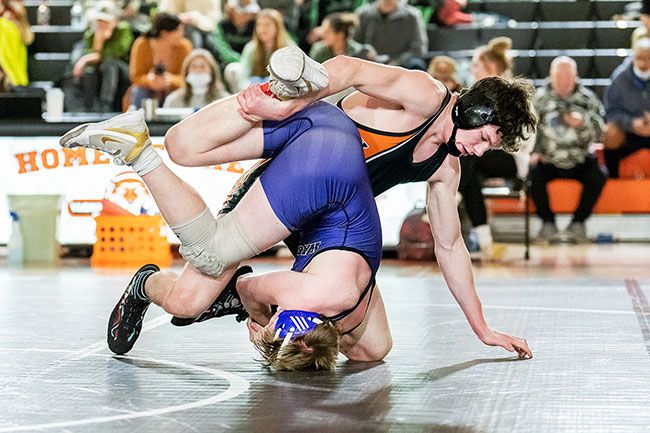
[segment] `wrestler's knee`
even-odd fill
[[[218,276],[230,267],[256,255],[261,252],[244,234],[240,225],[237,213],[233,212],[221,215],[216,220],[207,207],[206,209],[188,221],[177,226],[170,227],[182,243],[178,250],[185,260],[205,275]]]
[[[192,166],[193,160],[188,150],[193,147],[187,145],[187,142],[192,141],[185,125],[179,123],[170,128],[165,135],[164,140],[164,144],[167,152],[171,160],[175,163],[182,166]],[[183,141],[186,141],[185,145],[183,145]]]

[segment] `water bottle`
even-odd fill
[[[10,212],[12,223],[12,232],[9,240],[8,247],[8,261],[9,265],[13,265],[18,266],[22,264],[23,260],[23,239],[19,223],[19,217],[14,211]]]
[[[48,4],[48,0],[42,0],[42,1],[37,10],[37,25],[42,26],[48,26],[50,22],[50,18],[51,16],[50,12],[50,8]]]
[[[82,5],[80,0],[76,0],[73,4],[70,10],[70,18],[71,26],[76,29],[80,29],[84,27],[83,18],[83,10]]]

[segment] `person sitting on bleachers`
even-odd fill
[[[549,84],[537,90],[535,106],[540,120],[536,141],[531,160],[530,181],[531,179],[530,193],[536,207],[537,214],[542,220],[543,224],[537,239],[543,242],[556,242],[560,240],[560,234],[555,222],[555,216],[549,205],[548,183],[557,178],[578,180],[583,186],[580,202],[565,233],[570,242],[580,243],[588,241],[584,222],[590,216],[606,182],[606,175],[600,170],[597,160],[590,151],[590,144],[601,139],[604,126],[604,109],[596,94],[579,84],[576,61],[566,56],[559,56],[552,61],[549,74]]]
[[[355,28],[359,26],[359,21],[356,15],[352,13],[335,13],[325,17],[318,31],[321,40],[313,44],[309,56],[318,62],[321,63],[338,55],[345,55],[362,58],[373,61],[375,52],[373,48],[367,45],[363,45],[351,38],[351,34]]]
[[[221,4],[221,0],[160,0],[159,11],[178,16],[185,26],[185,35],[191,42],[194,48],[205,48],[213,52],[211,35],[222,18]]]
[[[428,73],[434,78],[442,82],[451,92],[460,92],[462,85],[457,76],[457,65],[455,60],[450,57],[441,55],[433,58],[430,63],[428,69]]]
[[[523,143],[521,150],[513,154],[500,150],[486,152],[481,158],[471,155],[460,158],[461,172],[459,191],[462,196],[465,208],[469,217],[481,251],[482,258],[487,259],[498,258],[504,248],[494,244],[491,229],[489,224],[485,199],[482,191],[484,179],[499,178],[512,180],[516,190],[521,186],[528,173],[532,140]],[[475,50],[472,60],[472,72],[476,80],[496,76],[506,79],[512,79],[512,59],[509,53],[512,43],[511,39],[506,37],[498,37],[489,41],[487,45],[479,47]]]
[[[182,64],[192,48],[190,41],[184,38],[184,27],[179,18],[165,13],[158,13],[154,19],[152,29],[147,34],[136,39],[131,51],[130,70],[131,80],[133,84],[130,96],[130,105],[140,109],[143,99],[150,98],[156,98],[161,105],[166,96],[174,90],[182,86],[183,80],[181,73]]]
[[[31,29],[24,6],[19,1],[5,0],[0,0],[0,91],[8,91],[17,86],[25,86],[29,84],[27,69],[27,46],[33,42],[34,36]]]
[[[428,49],[428,38],[424,22],[419,10],[407,4],[405,0],[377,0],[376,2],[364,4],[355,11],[359,17],[359,26],[353,37],[358,43],[367,44],[373,47],[379,55],[385,55],[389,57],[388,64],[404,67],[408,69],[419,69],[425,71],[426,67],[424,57]]]
[[[268,76],[267,66],[271,54],[278,49],[290,45],[296,45],[285,29],[282,15],[274,9],[262,9],[257,16],[253,38],[244,48],[240,61],[227,65],[224,71],[224,78],[231,92],[236,93],[252,83],[264,81]]]
[[[89,11],[88,18],[89,27],[84,34],[84,54],[73,64],[72,73],[76,83],[80,83],[84,96],[84,103],[86,111],[96,111],[107,112],[120,111],[121,99],[129,84],[128,57],[133,40],[133,35],[128,23],[117,21],[118,12],[113,1],[103,0],[96,4],[94,8]]]
[[[634,54],[623,62],[612,74],[610,87],[606,89],[604,98],[607,124],[604,140],[605,150],[605,161],[610,177],[615,178],[619,177],[619,164],[621,160],[643,149],[650,149],[650,99],[646,96],[650,89],[650,38],[638,39],[633,47]]]
[[[274,9],[280,12],[284,18],[285,27],[289,33],[293,33],[297,30],[299,14],[299,9],[297,0],[257,0],[258,3],[261,9]]]
[[[245,45],[251,41],[254,33],[256,17],[260,10],[259,6],[255,0],[228,0],[224,7],[224,16],[218,27],[215,37],[221,38],[226,45],[230,48],[238,53],[242,53]],[[219,45],[219,40],[216,44]]]
[[[650,0],[643,0],[640,12],[639,20],[643,23],[637,28],[633,32],[631,38],[631,46],[634,46],[636,41],[640,39],[650,37]]]
[[[221,78],[220,69],[214,58],[209,51],[202,49],[194,49],[185,60],[182,67],[182,73],[184,80],[182,87],[174,91],[165,99],[164,107],[169,108],[201,108],[216,100],[226,97],[231,95],[226,90]]]

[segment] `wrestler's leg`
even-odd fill
[[[147,279],[144,290],[148,298],[171,314],[181,317],[195,317],[204,312],[218,296],[240,262],[251,257],[241,255],[232,257],[230,261],[224,264],[226,270],[219,275],[211,276],[197,270],[194,266],[187,264],[180,275],[170,271],[157,272]],[[251,188],[235,209],[223,218],[238,218],[241,235],[250,243],[255,251],[263,251],[275,245],[289,235],[289,231],[278,219],[273,211],[258,180]],[[238,236],[238,232],[225,235]]]
[[[242,118],[238,112],[239,106],[235,95],[212,103],[170,128],[165,136],[165,146],[173,162],[185,166],[206,166],[261,157],[264,141],[261,122],[251,122]]]

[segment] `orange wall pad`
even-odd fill
[[[607,214],[650,213],[650,179],[637,180],[629,179],[609,179],[606,184],[594,210],[594,213]],[[580,183],[575,180],[554,180],[549,185],[551,207],[555,213],[573,213],[577,206],[582,188]],[[524,213],[524,201],[516,198],[491,198],[487,200],[489,211],[494,214],[503,214]],[[534,206],[531,199],[530,211],[534,213]]]

